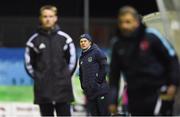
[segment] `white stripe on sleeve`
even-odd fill
[[[36,52],[38,52],[38,50],[34,45],[32,42],[32,40],[36,38],[38,35],[38,33],[35,33],[35,34],[31,36],[26,44],[27,47],[25,49],[25,66],[28,72],[32,77],[34,73],[34,72],[33,68],[31,64],[30,52],[30,48],[31,48]]]
[[[32,42],[32,40],[36,38],[38,35],[38,33],[35,33],[35,34],[31,36],[26,44],[28,46],[34,49],[34,51],[38,53],[39,52],[37,48],[36,48]]]
[[[32,66],[30,62],[31,61],[30,54],[30,48],[28,47],[26,47],[25,52],[25,66],[28,72],[31,76],[34,76],[34,71]]]
[[[69,45],[70,59],[69,68],[71,72],[75,67],[76,65],[76,53],[75,46],[72,39],[69,35],[62,31],[58,31],[58,34],[66,38],[66,44],[68,45],[65,45],[64,49],[66,50],[68,48],[66,46]]]
[[[68,44],[72,42],[72,39],[69,35],[62,31],[58,31],[58,34],[65,37],[66,39],[66,43]]]
[[[70,51],[69,49],[70,53],[70,59],[69,68],[71,71],[75,68],[76,64],[76,54],[75,47],[73,43],[70,43],[69,46]]]

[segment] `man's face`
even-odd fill
[[[56,12],[51,11],[53,10],[46,9],[41,12],[40,20],[42,27],[49,29],[50,28],[54,27],[54,25],[55,25],[57,21],[57,17],[55,13]]]
[[[127,37],[131,36],[131,35],[139,26],[139,22],[132,14],[128,13],[126,14],[125,14],[121,16],[118,17],[118,27],[122,34]]]
[[[91,46],[91,42],[85,38],[81,38],[83,39],[80,39],[80,46],[82,50],[86,50]]]

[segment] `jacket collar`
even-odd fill
[[[96,44],[93,43],[93,44],[88,50],[84,52],[82,50],[82,56],[83,56],[87,54],[95,49],[97,49],[98,48]]]
[[[60,29],[61,28],[57,25],[55,25],[52,29],[48,29],[48,30],[41,27],[43,26],[41,26],[37,29],[37,33],[38,32],[41,34],[49,35],[57,33]]]

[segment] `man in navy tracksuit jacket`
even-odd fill
[[[107,98],[108,89],[109,89],[108,85],[105,78],[106,77],[107,69],[107,59],[104,53],[100,50],[96,44],[93,44],[91,36],[88,34],[82,34],[80,38],[80,45],[82,49],[82,54],[80,58],[80,80],[82,89],[83,89],[88,101],[88,108],[90,112],[91,115],[96,115],[94,116],[103,115],[109,115],[108,111]]]

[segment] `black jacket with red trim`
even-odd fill
[[[170,85],[174,85],[178,86],[180,77],[180,73],[179,64],[178,58],[174,49],[168,41],[156,30],[151,28],[147,28],[142,24],[136,31],[134,35],[132,37],[128,38],[123,37],[120,33],[118,36],[118,41],[114,44],[112,52],[112,57],[110,69],[110,84],[112,96],[112,99],[113,103],[117,103],[118,94],[119,88],[119,81],[122,73],[126,80],[128,87],[128,91],[129,99],[138,97],[142,97],[148,95],[155,94],[159,92],[161,86],[166,85],[166,86]]]

